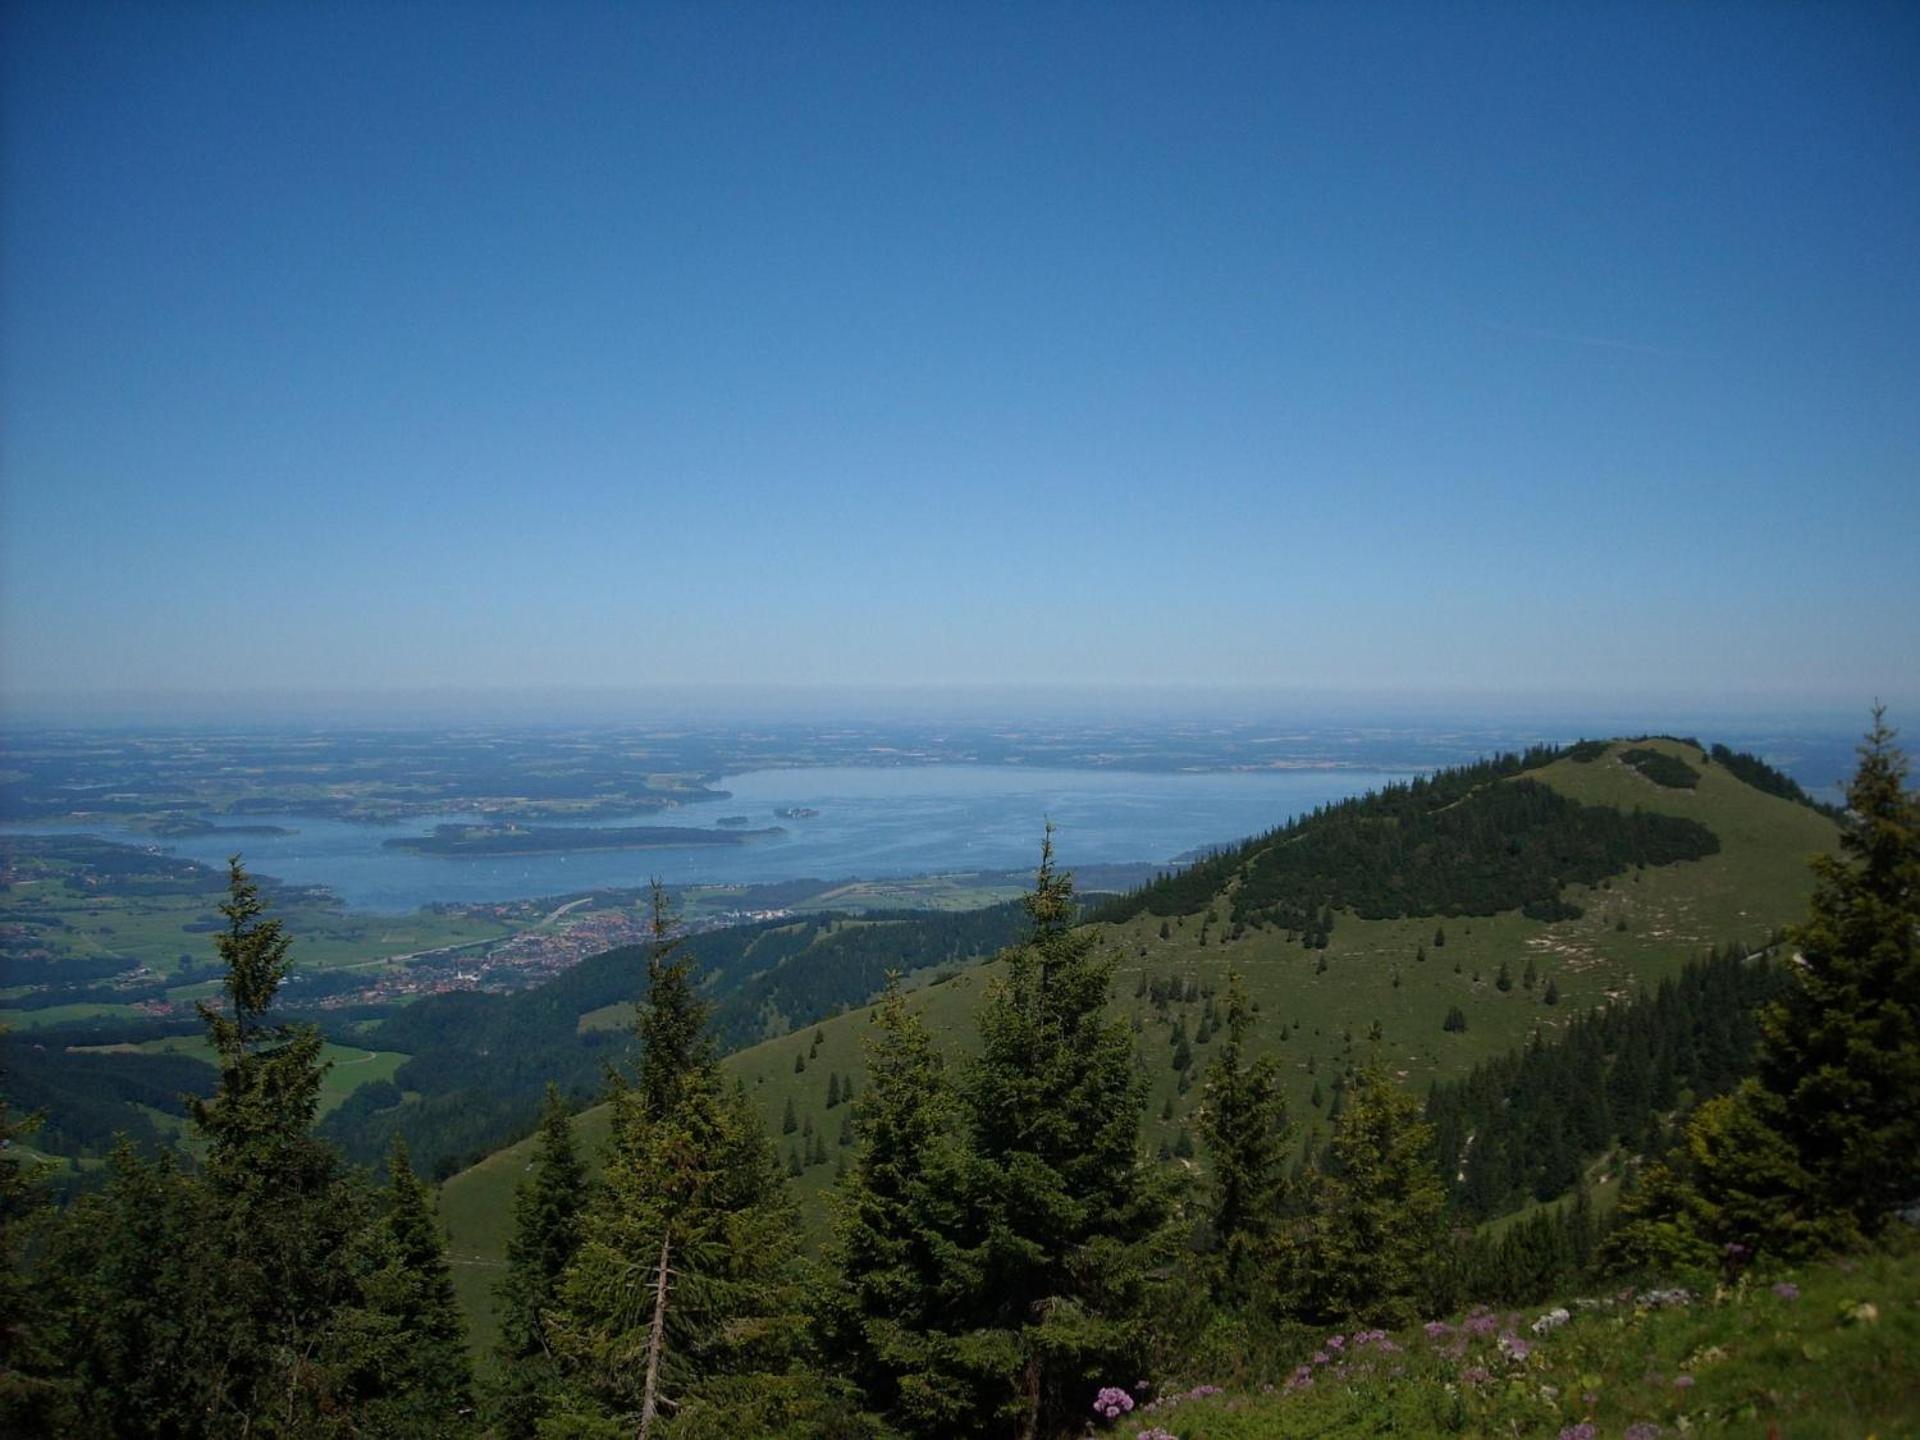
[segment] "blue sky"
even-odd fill
[[[1142,693],[1241,687],[1380,694],[1753,696],[1855,708],[1920,689],[1920,11],[1910,6],[283,6],[10,4],[0,36],[0,679],[10,703],[250,690],[379,694],[699,686],[1113,686]]]

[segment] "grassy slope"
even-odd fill
[[[1764,795],[1711,765],[1693,791],[1662,790],[1617,760],[1615,752],[1583,766],[1563,760],[1533,775],[1578,799],[1700,818],[1720,836],[1722,851],[1707,859],[1616,877],[1608,888],[1569,887],[1566,896],[1588,912],[1580,920],[1543,924],[1517,914],[1443,921],[1448,943],[1434,948],[1434,918],[1377,921],[1338,916],[1323,974],[1316,955],[1274,933],[1251,932],[1237,943],[1198,945],[1199,916],[1174,921],[1164,942],[1155,916],[1104,928],[1118,955],[1114,1010],[1139,1018],[1150,1086],[1146,1140],[1151,1148],[1174,1140],[1199,1097],[1198,1079],[1211,1047],[1195,1045],[1195,1085],[1182,1097],[1169,1061],[1173,1018],[1183,1013],[1192,1036],[1204,1005],[1171,1006],[1163,1020],[1135,990],[1142,975],[1192,977],[1221,988],[1229,965],[1239,968],[1262,1013],[1253,1044],[1276,1050],[1286,1063],[1290,1102],[1302,1142],[1322,1114],[1309,1103],[1317,1080],[1326,1096],[1343,1063],[1376,1053],[1406,1083],[1419,1089],[1523,1043],[1534,1028],[1564,1025],[1575,1013],[1671,975],[1710,944],[1738,938],[1754,944],[1803,914],[1811,883],[1806,860],[1835,840],[1832,822],[1803,807]],[[726,1062],[747,1087],[784,1158],[793,1139],[779,1133],[786,1101],[826,1130],[830,1162],[809,1168],[796,1184],[813,1238],[825,1235],[841,1112],[824,1108],[830,1072],[865,1083],[859,1047],[870,1011],[858,1010],[823,1023],[821,1053],[796,1075],[793,1060],[810,1049],[811,1029],[739,1052]],[[526,1168],[529,1143],[500,1152],[448,1182],[441,1201],[464,1307],[477,1339],[492,1334],[489,1293],[504,1251],[513,1185]],[[973,1042],[973,1017],[992,968],[980,967],[919,994],[931,1027],[957,1055]],[[1440,1022],[1455,1003],[1469,1016],[1465,1034],[1445,1034]],[[605,1124],[591,1112],[580,1122],[591,1149]],[[1562,1003],[1550,1008],[1539,1000],[1548,978],[1557,980]],[[1503,958],[1516,978],[1510,993],[1492,983]],[[1532,992],[1518,983],[1530,956],[1541,972]],[[1697,760],[1692,748],[1655,740],[1652,745]],[[1365,1038],[1375,1019],[1384,1031],[1377,1047]],[[1174,1100],[1174,1121],[1159,1119],[1167,1099]],[[1283,1044],[1277,1037],[1283,1022],[1294,1032]],[[1413,958],[1424,941],[1428,959]]]
[[[1590,1424],[1596,1436],[1616,1440],[1638,1425],[1649,1435],[1793,1436],[1795,1440],[1913,1435],[1920,1424],[1920,1256],[1910,1252],[1782,1273],[1701,1298],[1683,1308],[1653,1310],[1627,1303],[1577,1312],[1573,1320],[1538,1340],[1528,1328],[1547,1306],[1498,1318],[1533,1348],[1520,1362],[1500,1353],[1495,1337],[1476,1338],[1461,1356],[1445,1353],[1455,1337],[1432,1341],[1418,1328],[1393,1336],[1397,1354],[1361,1345],[1341,1376],[1320,1365],[1313,1385],[1293,1391],[1260,1385],[1197,1398],[1185,1391],[1115,1427],[1128,1440],[1155,1425],[1183,1440],[1351,1440],[1387,1434],[1556,1437]],[[1312,1364],[1311,1344],[1287,1362]],[[1798,1296],[1777,1294],[1774,1283],[1794,1284]]]

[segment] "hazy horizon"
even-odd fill
[[[1920,710],[1920,693],[1870,695],[1853,704],[1823,696],[1781,694],[1593,693],[1538,691],[1308,691],[1256,687],[1128,686],[738,686],[581,689],[531,687],[426,691],[316,691],[10,696],[0,710],[0,727],[17,731],[36,728],[257,727],[615,726],[697,719],[711,723],[875,721],[1004,723],[1277,724],[1372,726],[1469,724],[1618,726],[1621,733],[1696,726],[1777,725],[1853,733],[1867,728],[1873,703],[1884,703],[1895,726]]]

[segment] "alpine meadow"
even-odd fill
[[[988,7],[627,3],[0,0],[0,1434],[25,1440],[1887,1440],[1920,1430],[1920,469],[1920,9],[1891,0],[1801,6],[1041,3]]]

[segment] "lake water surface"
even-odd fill
[[[1169,860],[1184,852],[1268,829],[1320,804],[1360,793],[1411,773],[1336,769],[1184,774],[1150,774],[1011,766],[797,767],[749,772],[720,780],[730,798],[689,804],[661,814],[596,819],[592,824],[712,826],[722,816],[745,815],[753,828],[782,826],[786,834],[744,844],[474,858],[433,857],[387,848],[383,842],[473,815],[428,816],[398,826],[372,826],[298,816],[247,816],[247,822],[281,825],[296,833],[281,836],[207,835],[162,840],[109,826],[87,825],[85,833],[168,850],[216,866],[239,849],[253,870],[291,883],[326,885],[352,907],[399,913],[432,902],[482,902],[642,884],[652,875],[674,884],[886,877],[938,872],[1025,868],[1035,863],[1044,822],[1055,822],[1057,852],[1063,866]],[[813,818],[777,818],[782,808],[814,808]]]

